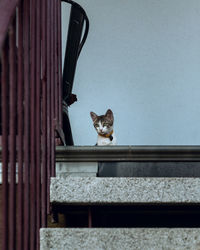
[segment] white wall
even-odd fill
[[[73,131],[75,145],[94,145],[96,141],[96,133],[93,127],[89,112],[93,111],[102,115],[109,107],[113,110],[115,117],[115,129],[118,139],[118,144],[123,145],[191,145],[200,144],[200,0],[194,0],[79,0],[78,2],[84,7],[90,20],[90,28],[89,35],[78,62],[73,92],[78,95],[78,102],[72,105],[69,110]],[[63,7],[63,31],[67,30],[68,18],[68,8]],[[67,35],[63,33],[63,38]]]

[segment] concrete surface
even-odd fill
[[[200,203],[200,178],[109,178],[87,177],[68,177],[67,179],[55,178],[51,178],[50,197],[51,202],[55,203],[78,204],[135,204],[133,203],[142,204],[148,203],[153,204],[155,203],[178,204]]]
[[[103,228],[83,228],[81,229],[77,228],[65,229],[53,228],[49,229],[40,229],[40,250],[101,250],[135,250],[133,249],[142,250],[200,250],[200,229],[192,228],[190,229],[186,228],[182,229],[154,228],[131,228],[127,229],[123,228]]]
[[[93,176],[94,178],[97,174],[98,170],[98,163],[96,162],[57,162],[56,165],[56,176],[61,178],[65,178],[69,176],[89,177]]]

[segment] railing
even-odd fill
[[[49,202],[49,186],[50,176],[55,176],[55,138],[58,131],[62,131],[62,115],[61,62],[61,5],[60,0],[14,0],[10,1],[4,0],[0,0],[0,28],[1,78],[2,132],[3,196],[3,241],[1,249],[6,250],[31,250],[39,249],[39,228],[47,226],[47,215],[50,209]],[[16,171],[18,174],[16,179]]]

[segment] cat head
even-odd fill
[[[93,112],[90,112],[91,117],[93,121],[93,124],[98,134],[103,135],[105,135],[111,133],[113,129],[114,118],[113,113],[110,109],[108,109],[105,115],[101,115],[99,116]]]

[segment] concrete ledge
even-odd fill
[[[200,178],[108,178],[86,177],[68,177],[67,179],[51,178],[50,193],[50,199],[52,203],[73,204],[124,204],[162,204],[179,204],[200,203]]]
[[[97,175],[98,169],[98,163],[96,162],[57,162],[56,165],[56,176],[61,178],[65,178],[69,176],[90,177],[94,177]]]
[[[101,250],[105,249],[116,250],[120,249],[129,250],[139,249],[142,250],[167,250],[171,249],[176,250],[200,250],[200,229],[193,228],[191,229],[186,228],[182,229],[177,229],[159,228],[155,229],[141,228],[134,229],[134,228],[127,229],[121,228],[106,228],[102,229],[102,228],[96,229],[98,228],[66,229],[53,228],[49,229],[40,229],[40,250],[56,250],[60,249],[65,250],[87,250]]]
[[[187,161],[192,162],[196,161],[200,161],[200,146],[111,146],[71,146],[63,147],[65,146],[60,146],[56,148],[56,162],[86,162],[105,161],[103,162],[112,161],[143,161],[141,162],[148,161],[165,161],[169,162],[180,161],[182,162]]]

